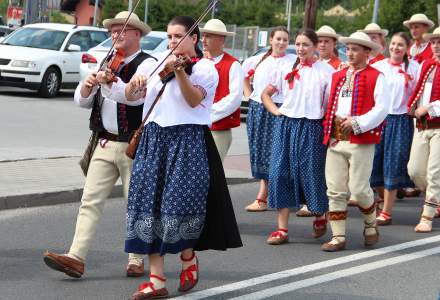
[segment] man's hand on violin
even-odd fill
[[[110,69],[108,69],[104,71],[99,71],[96,75],[96,80],[97,80],[99,84],[108,84],[113,81],[114,81],[114,76]]]
[[[139,75],[134,75],[130,81],[127,86],[127,90],[130,95],[137,96],[136,98],[140,98],[145,96],[146,94],[147,81],[148,77],[147,76],[138,74]]]

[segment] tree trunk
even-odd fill
[[[305,13],[303,27],[306,28],[316,29],[316,20],[318,4],[318,0],[306,0],[305,7]]]

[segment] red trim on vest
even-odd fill
[[[342,61],[337,57],[336,56],[332,56],[332,58],[328,61],[328,65],[329,63],[335,70],[339,70],[338,69]]]
[[[366,68],[355,75],[355,84],[353,92],[351,114],[353,116],[360,116],[365,114],[371,110],[375,105],[374,94],[377,79],[381,72],[370,66],[367,66]],[[333,121],[336,115],[337,105],[342,88],[348,68],[335,72],[332,76],[332,84],[326,115],[323,122],[324,130],[324,138],[323,142],[326,146],[329,144]],[[382,125],[366,132],[356,135],[352,134],[350,138],[350,143],[359,144],[376,144],[380,143],[380,138]]]
[[[415,60],[420,64],[426,60],[428,60],[433,58],[433,54],[430,41],[424,50],[420,53],[416,55],[413,58],[410,54],[410,52],[411,46],[408,50],[408,55],[410,59],[414,59]]]
[[[368,64],[371,65],[386,58],[383,54],[379,53],[377,56],[370,60],[369,60]]]
[[[424,61],[421,67],[420,76],[415,88],[408,102],[408,110],[409,112],[416,109],[419,100],[422,98],[427,80],[430,74],[435,70],[434,78],[433,78],[431,94],[430,98],[430,102],[440,100],[440,65],[432,58]],[[434,122],[440,122],[440,117],[433,118],[428,115],[427,120]]]
[[[223,58],[215,66],[218,72],[219,76],[219,80],[214,99],[214,103],[218,102],[230,93],[229,88],[229,72],[232,65],[237,59],[230,55],[225,52]],[[225,130],[240,126],[240,107],[235,112],[228,116],[212,124],[211,129],[212,131]]]

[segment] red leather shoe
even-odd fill
[[[328,220],[324,219],[313,220],[313,236],[314,238],[318,238],[326,234],[327,228],[327,221]]]
[[[167,298],[169,294],[166,288],[156,289],[154,288],[154,284],[151,282],[145,282],[140,285],[139,284],[138,292],[134,293],[132,296],[131,300],[143,300],[160,299]],[[165,281],[165,279],[155,275],[151,274],[150,277],[151,279],[152,277],[163,281]],[[142,292],[142,290],[147,289],[145,288],[150,288],[151,292]]]
[[[198,259],[195,255],[195,251],[190,259],[184,259],[181,255],[181,260],[184,261],[190,261],[194,259],[194,256],[196,259],[196,263],[192,265],[181,271],[180,276],[180,281],[178,289],[178,291],[182,292],[186,292],[190,290],[195,287],[198,282],[199,278],[199,266]],[[196,272],[196,278],[194,278],[193,272]]]

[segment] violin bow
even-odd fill
[[[138,0],[135,5],[129,13],[129,14],[126,19],[121,30],[118,34],[114,41],[113,40],[112,45],[111,47],[107,53],[105,57],[101,62],[98,71],[102,71],[102,69],[103,65],[107,62],[110,56],[110,55],[114,49],[115,45],[119,40],[128,24],[128,22],[133,12],[134,12],[141,1],[142,0]]]
[[[166,60],[168,57],[172,55],[175,50],[176,50],[186,37],[188,37],[192,32],[208,14],[212,9],[214,9],[217,3],[221,1],[217,0],[213,0],[207,7],[192,26],[188,30],[186,33],[180,40],[175,47],[170,50],[170,51],[162,60],[150,74],[148,79],[147,80],[147,84],[152,77],[162,65]]]

